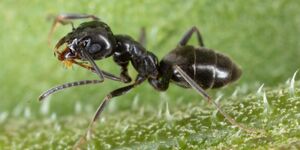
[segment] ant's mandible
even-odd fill
[[[52,88],[43,93],[39,98],[40,101],[51,94],[60,90],[75,86],[90,84],[94,84],[103,82],[105,78],[125,83],[131,83],[131,78],[128,74],[127,67],[130,61],[138,74],[133,83],[115,90],[106,95],[106,96],[99,106],[92,119],[85,135],[77,143],[78,146],[84,141],[91,131],[93,125],[110,100],[114,97],[120,96],[128,92],[135,87],[147,80],[157,91],[164,91],[168,89],[170,81],[184,88],[193,88],[205,98],[209,102],[216,106],[219,112],[232,124],[237,126],[242,129],[252,132],[253,130],[238,123],[223,111],[218,104],[211,100],[210,96],[204,91],[205,89],[222,87],[238,79],[241,75],[241,70],[229,57],[210,49],[204,47],[203,40],[199,31],[195,26],[188,30],[178,43],[175,49],[170,52],[159,62],[157,58],[153,53],[146,50],[141,42],[136,41],[128,35],[113,34],[109,26],[93,15],[69,14],[63,14],[57,16],[54,22],[51,30],[49,34],[49,39],[57,25],[71,23],[73,30],[65,36],[59,40],[55,47],[54,55],[68,67],[75,64],[92,71],[98,75],[101,80],[86,80],[67,83]],[[100,69],[94,61],[102,59],[112,56],[115,62],[121,67],[121,72],[119,77]],[[80,24],[76,29],[71,21],[72,19],[85,19],[90,18],[93,20]],[[196,34],[199,46],[195,47],[187,44],[194,32]],[[64,44],[68,45],[62,50],[58,50]],[[145,41],[142,35],[139,41]]]

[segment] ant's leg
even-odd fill
[[[160,66],[161,68],[159,69],[164,70],[161,74],[159,78],[148,78],[148,81],[152,87],[154,87],[156,90],[161,91],[166,91],[168,89],[170,81],[173,75],[173,71],[172,67],[166,66],[168,67],[164,67]]]
[[[76,149],[80,147],[81,145],[85,143],[85,141],[89,139],[89,137],[92,133],[92,129],[95,122],[99,119],[100,115],[103,111],[105,107],[112,98],[123,95],[127,93],[132,89],[143,82],[147,78],[138,75],[134,83],[130,85],[120,88],[117,89],[111,92],[107,95],[106,96],[99,106],[93,117],[93,118],[90,123],[84,136],[79,139],[74,146],[73,149]]]
[[[122,80],[124,83],[128,83],[131,82],[131,78],[128,73],[128,66],[129,62],[128,58],[129,58],[131,57],[127,55],[117,54],[113,56],[113,59],[116,63],[117,64],[121,67],[121,71],[120,76]]]
[[[97,65],[93,59],[88,52],[82,50],[81,52],[84,58],[87,59],[87,60],[91,65],[94,69],[96,74],[97,74],[100,79],[100,80],[104,80],[104,76],[103,73]]]
[[[236,122],[233,118],[223,111],[223,110],[215,101],[211,100],[210,96],[191,78],[177,65],[174,66],[174,67],[180,74],[190,85],[190,86],[205,98],[208,102],[213,104],[217,109],[231,124],[236,126],[239,127],[239,128],[251,133],[256,133],[256,130],[249,128],[243,125]],[[259,131],[262,132],[264,131]]]
[[[154,87],[156,90],[161,91],[166,91],[168,89],[170,80],[164,80],[164,77],[163,77],[159,79],[157,79],[149,78],[148,81],[152,87]]]
[[[72,21],[71,20],[79,19],[83,19],[90,18],[94,20],[99,20],[99,18],[93,15],[74,14],[61,14],[57,16],[56,16],[53,23],[50,31],[48,35],[48,42],[50,45],[50,40],[54,31],[58,24],[67,25],[65,24],[70,24],[72,25],[72,29],[74,30],[74,26]]]
[[[143,27],[140,29],[140,33],[138,41],[141,45],[145,47],[146,45],[146,41],[147,43],[146,38],[146,31],[145,27]]]
[[[94,20],[99,20],[99,18],[93,15],[76,14],[75,14],[61,14],[57,16],[56,16],[53,23],[51,33],[55,27],[59,23],[63,25],[70,24],[72,24],[72,26],[74,29],[73,23],[71,21],[71,20],[80,19],[85,19],[90,18]]]
[[[85,19],[90,18],[94,20],[99,20],[99,19],[98,17],[94,15],[78,14],[61,14],[57,16],[56,15],[56,20],[61,23],[60,21],[70,20],[81,19]]]
[[[103,74],[104,77],[108,79],[115,80],[113,81],[118,81],[126,83],[126,82],[121,79],[121,78],[114,75],[103,70],[101,70]],[[95,73],[96,73],[94,68],[92,66],[85,64],[81,62],[78,62],[74,60],[70,60],[71,62],[77,65],[79,65],[79,66],[91,71]]]
[[[108,79],[114,80],[115,81],[119,81],[125,83],[129,83],[131,80],[130,76],[129,76],[126,72],[127,76],[126,78],[121,75],[121,77],[118,77],[114,75],[103,70],[101,70],[103,74],[104,77]],[[94,73],[96,73],[95,69],[91,66],[83,63],[82,62],[78,62],[74,60],[69,60],[73,63],[93,72]],[[127,72],[127,67],[126,70]]]
[[[130,62],[128,62],[124,63],[119,64],[119,63],[117,64],[121,66],[121,71],[120,76],[123,82],[124,80],[124,83],[130,83],[131,82],[131,78],[128,73],[128,67],[127,67],[129,63]]]
[[[196,32],[197,38],[197,40],[200,46],[203,47],[204,47],[204,43],[200,32],[197,27],[193,26],[190,30],[188,30],[179,42],[178,44],[179,46],[183,46],[187,44],[191,37],[194,32]]]
[[[67,88],[81,86],[81,85],[96,84],[101,83],[105,80],[80,80],[82,81],[78,81],[66,83],[52,88],[44,92],[39,96],[39,100],[41,101],[50,95],[59,91],[63,90]],[[126,83],[126,81],[125,81],[119,77],[117,77],[114,75],[110,73],[106,72],[102,70],[102,71],[104,78],[110,79],[112,80]],[[94,68],[89,65],[84,64],[73,60],[71,60],[72,62],[73,63],[78,65],[95,73],[96,73]]]
[[[174,68],[180,73],[180,74],[191,86],[193,88],[200,94],[210,103],[211,103],[211,97],[206,93],[204,89],[199,86],[194,80],[189,77],[189,75],[187,75],[185,71],[184,71],[177,65],[176,64]]]

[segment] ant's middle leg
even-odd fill
[[[179,42],[178,44],[179,46],[183,46],[187,44],[191,37],[193,33],[196,33],[197,37],[197,41],[198,41],[200,47],[204,47],[204,44],[203,39],[200,32],[197,27],[193,26],[192,28],[188,30]]]
[[[147,42],[146,39],[146,31],[145,27],[143,27],[140,29],[140,33],[138,41],[143,47],[145,47],[147,43],[145,42]]]
[[[94,20],[99,20],[99,19],[98,17],[94,15],[78,14],[61,14],[57,16],[56,19],[58,21],[61,23],[61,21],[72,20],[79,19],[83,19],[90,18]]]
[[[73,148],[73,149],[77,149],[78,148],[83,144],[85,143],[85,141],[89,139],[89,138],[92,133],[92,129],[95,122],[99,119],[100,115],[103,111],[104,109],[112,98],[123,95],[127,93],[132,89],[143,82],[146,78],[138,75],[134,83],[124,87],[119,88],[113,91],[106,95],[106,96],[97,109],[88,127],[86,132],[75,144]]]
[[[120,77],[124,83],[128,83],[131,82],[131,78],[128,73],[128,66],[129,62],[128,58],[130,58],[131,57],[127,55],[118,54],[120,55],[115,55],[114,54],[113,59],[121,68],[121,70]]]
[[[85,19],[90,18],[94,20],[99,20],[99,18],[93,15],[76,14],[75,14],[61,14],[57,16],[56,16],[52,26],[52,30],[58,23],[65,25],[66,24],[72,24],[73,30],[74,28],[73,23],[71,21],[71,20],[80,19]]]

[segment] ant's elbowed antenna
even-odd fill
[[[40,100],[38,101],[42,101],[43,100],[50,95],[59,91],[63,90],[67,88],[79,86],[93,84],[97,84],[102,82],[104,81],[98,80],[80,80],[82,81],[78,81],[66,83],[62,84],[63,85],[56,86],[46,91],[40,95],[38,99]]]
[[[99,76],[101,82],[105,81],[104,80],[104,76],[103,73],[97,65],[89,54],[85,51],[81,51],[81,52],[85,58],[86,59],[88,60],[94,69],[96,74]]]

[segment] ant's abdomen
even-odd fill
[[[195,81],[201,86],[205,89],[212,88],[219,88],[224,86],[231,82],[233,82],[237,80],[241,75],[241,71],[238,67],[238,66],[233,63],[230,58],[222,54],[216,52],[212,50],[203,48],[196,48],[195,50],[196,56],[193,64],[191,65],[189,73],[190,77],[194,78]]]
[[[233,82],[240,78],[240,77],[242,73],[241,69],[226,56],[222,54],[218,53],[216,53],[216,55],[217,61],[215,66],[214,73],[215,75],[213,84],[211,88],[218,88],[223,86],[231,82]]]
[[[191,46],[185,46],[183,47],[179,47],[172,51],[163,59],[163,63],[166,63],[173,66],[176,65],[180,66],[194,81],[204,89],[213,88],[218,88],[224,86],[229,83],[237,80],[241,75],[241,71],[230,59],[230,58],[222,54],[216,52],[210,49],[202,48],[195,48]],[[190,86],[176,70],[173,71],[172,81],[178,85],[184,87],[189,88]]]

